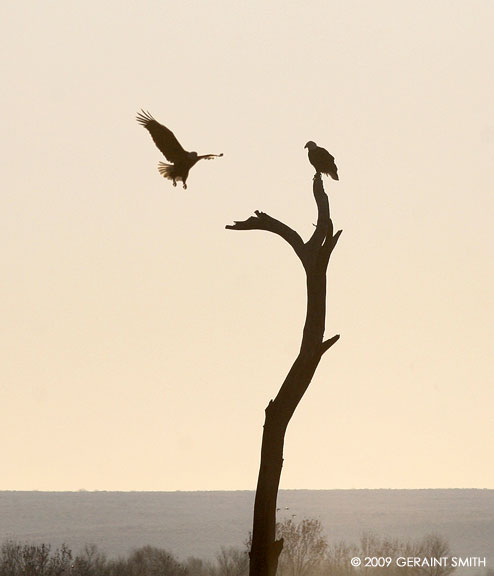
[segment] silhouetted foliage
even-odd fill
[[[372,534],[364,534],[357,545],[343,542],[330,545],[318,519],[304,519],[298,523],[291,519],[287,519],[277,524],[277,537],[284,539],[284,546],[279,558],[278,569],[280,576],[448,576],[455,570],[450,566],[424,567],[398,567],[395,560],[400,557],[438,558],[451,555],[448,544],[441,536],[431,534],[416,542],[405,542],[394,539],[382,538]],[[65,545],[55,549],[46,544],[20,543],[9,539],[0,546],[0,576],[247,576],[249,570],[248,541],[245,548],[222,547],[213,562],[191,557],[184,561],[179,560],[171,553],[161,548],[147,546],[134,550],[126,558],[108,559],[94,544],[86,545],[77,556]],[[387,567],[352,566],[351,560],[355,557],[364,558],[391,557],[393,562]],[[483,576],[494,576],[491,569]]]
[[[186,571],[187,576],[215,576],[216,570],[214,566],[211,562],[207,561],[194,557],[189,557],[184,564]]]
[[[427,536],[419,543],[415,556],[431,558],[451,557],[451,552],[448,543],[444,538],[436,534],[431,534]],[[415,573],[418,576],[447,576],[455,570],[452,566],[425,566],[423,567],[417,567]]]
[[[121,576],[185,576],[186,572],[185,567],[171,554],[165,550],[150,546],[146,546],[133,552],[125,563],[125,566],[120,568],[120,572]]]
[[[283,538],[283,549],[280,556],[278,566],[278,574],[281,576],[309,576],[319,571],[324,562],[328,547],[327,538],[323,531],[320,521],[316,519],[308,519],[306,518],[297,524],[291,519],[287,519],[277,524],[277,538]]]
[[[369,533],[364,533],[361,538],[359,543],[349,545],[343,542],[330,546],[320,575],[329,574],[337,576],[423,576],[427,574],[435,576],[447,576],[456,569],[451,566],[409,566],[398,566],[397,559],[412,558],[439,558],[452,555],[445,539],[436,534],[429,534],[417,542],[403,541],[382,537]],[[377,559],[382,558],[391,558],[390,566],[365,566],[365,558]],[[350,560],[355,557],[360,558],[363,563],[358,567],[353,567]]]
[[[50,545],[44,544],[23,544],[10,540],[3,543],[0,552],[0,576],[62,576],[70,573],[72,561],[72,553],[65,545],[52,552]]]
[[[216,557],[217,561],[217,569],[216,574],[219,576],[247,576],[249,565],[248,550],[243,550],[233,547],[226,548],[222,547]]]

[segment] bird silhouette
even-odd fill
[[[173,181],[173,185],[177,186],[177,180],[181,180],[183,184],[183,188],[188,189],[186,184],[190,169],[200,160],[205,159],[210,159],[223,156],[223,153],[219,154],[214,154],[198,155],[196,151],[188,152],[183,148],[171,130],[161,124],[148,112],[142,110],[137,115],[137,121],[148,130],[155,144],[165,157],[171,164],[160,162],[158,164],[158,169],[161,175],[165,178]]]
[[[330,176],[335,180],[339,180],[338,174],[338,170],[336,166],[334,157],[325,149],[318,146],[313,140],[306,143],[304,148],[308,148],[308,157],[310,162],[316,170],[316,173],[322,173]]]

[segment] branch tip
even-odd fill
[[[340,339],[340,335],[338,334],[331,338],[321,343],[321,356],[328,350]]]
[[[273,551],[276,556],[279,556],[283,548],[284,543],[284,539],[282,538],[278,539],[280,540],[275,540],[273,546]]]
[[[226,229],[243,230],[265,230],[277,234],[290,244],[301,260],[303,258],[304,244],[302,239],[297,232],[282,222],[259,210],[255,210],[254,215],[243,221],[234,221],[234,225],[227,225]]]

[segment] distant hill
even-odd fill
[[[0,492],[0,541],[10,538],[38,543],[45,542],[57,546],[64,542],[77,552],[87,543],[95,543],[111,557],[122,555],[137,547],[147,545],[163,547],[182,559],[192,555],[203,558],[213,558],[221,546],[243,546],[251,527],[254,493],[249,491],[223,492]],[[309,516],[320,519],[331,541],[356,541],[365,530],[402,539],[418,539],[432,532],[439,533],[447,539],[455,556],[486,556],[489,568],[494,568],[494,490],[459,490],[282,490],[279,495],[279,519],[294,516],[295,521]],[[471,568],[467,574],[475,574]]]

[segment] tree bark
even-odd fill
[[[285,224],[264,213],[256,211],[254,216],[225,227],[234,230],[264,230],[277,234],[290,244],[301,261],[306,273],[307,297],[307,311],[300,350],[275,399],[270,401],[265,411],[265,420],[262,439],[260,467],[255,499],[253,529],[250,556],[250,576],[276,576],[278,559],[283,547],[283,540],[276,540],[276,511],[277,497],[283,462],[283,450],[285,433],[290,419],[308,387],[323,354],[340,338],[338,334],[324,341],[326,306],[326,276],[329,259],[342,231],[333,234],[333,224],[330,217],[329,201],[324,189],[321,174],[316,173],[313,182],[313,192],[318,210],[317,224],[311,237],[305,244],[298,233]]]

